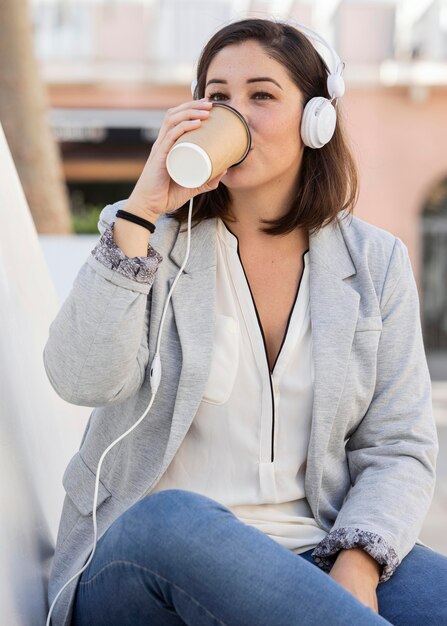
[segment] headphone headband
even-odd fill
[[[329,72],[327,84],[328,86],[328,91],[331,97],[337,99],[343,96],[345,91],[345,86],[342,74],[345,64],[340,58],[334,49],[320,34],[301,23],[289,19],[281,22],[280,23],[291,26],[303,32],[309,38],[320,42],[331,54],[333,66],[333,70]]]
[[[332,57],[333,66],[336,70],[332,73],[338,72],[339,65],[344,65],[340,59],[340,58],[332,46],[318,33],[307,26],[301,23],[297,22],[293,20],[282,21],[283,24],[289,25],[294,27],[298,30],[302,30],[310,38],[318,41],[324,45],[330,52]]]

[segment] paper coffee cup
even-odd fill
[[[236,166],[244,160],[250,150],[251,142],[251,134],[247,123],[243,116],[234,108],[226,104],[215,101],[207,119],[202,121],[201,127],[188,132],[181,136],[175,143],[168,154],[166,164],[169,175],[175,182],[184,187],[189,188],[199,187],[220,174],[230,167]]]

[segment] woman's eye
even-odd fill
[[[228,97],[224,95],[224,94],[216,92],[217,93],[210,94],[208,97],[209,100],[213,100],[216,101],[221,100],[221,97],[225,98]]]
[[[270,93],[264,92],[255,92],[252,96],[253,99],[273,99],[273,97]],[[208,99],[214,101],[220,101],[220,100],[228,98],[229,97],[220,92],[216,92],[210,95],[209,94]]]
[[[260,99],[256,97],[261,96],[261,99],[272,99],[273,97],[272,95],[266,92],[257,92],[253,95],[256,99]]]

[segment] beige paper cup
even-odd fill
[[[184,187],[189,188],[199,187],[220,174],[228,168],[237,165],[243,161],[249,152],[251,144],[251,134],[247,123],[242,115],[227,104],[215,102],[210,112],[209,117],[201,123],[200,128],[188,132],[181,136],[175,143],[168,154],[166,164],[169,175],[175,182]]]

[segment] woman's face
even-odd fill
[[[250,40],[242,43],[230,45],[221,50],[213,59],[209,66],[206,78],[205,97],[212,101],[226,102],[240,112],[246,119],[252,134],[252,148],[246,159],[239,165],[229,170],[221,181],[231,190],[258,187],[274,183],[283,186],[295,186],[301,160],[303,145],[300,135],[300,129],[302,109],[302,94],[282,65],[271,57],[257,41]]]

